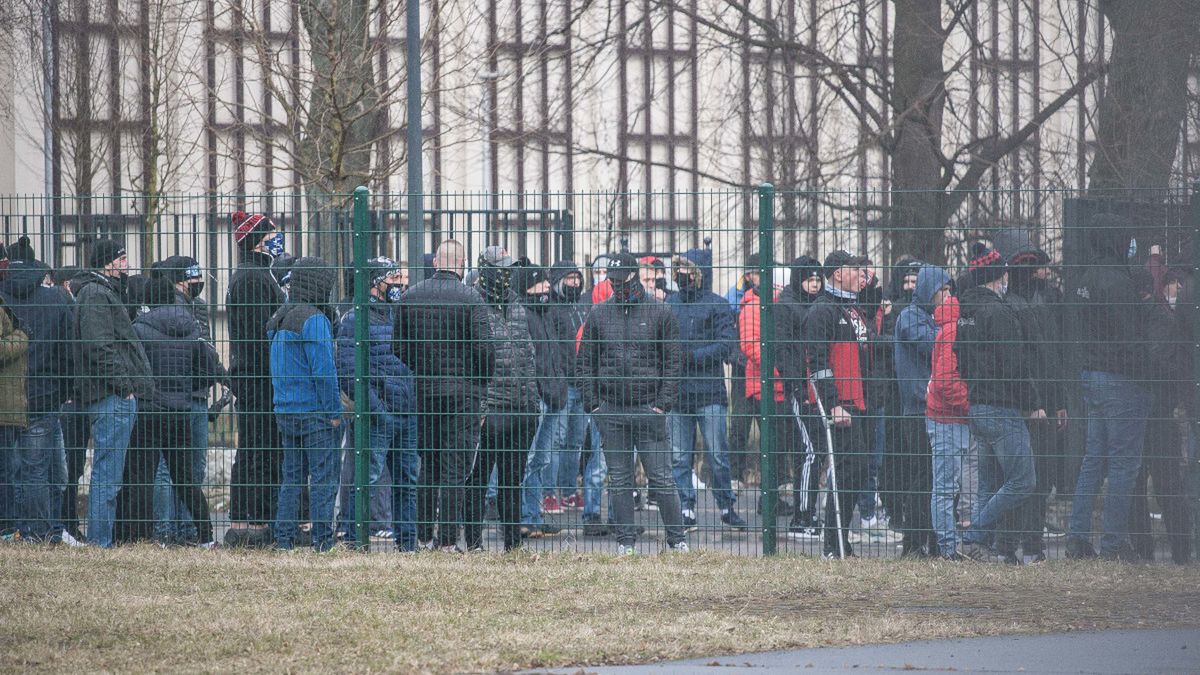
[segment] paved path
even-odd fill
[[[828,673],[914,671],[929,673],[958,673],[962,672],[1082,674],[1123,675],[1129,673],[1200,673],[1200,629],[1171,629],[1167,630],[1124,630],[1029,636],[1013,636],[913,642],[900,644],[816,649],[717,657],[639,666],[570,668],[557,671],[536,671],[569,674],[579,672],[618,675],[677,673],[701,673],[706,675],[788,673]]]

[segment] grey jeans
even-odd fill
[[[617,529],[617,540],[621,545],[631,546],[636,540],[633,492],[635,448],[644,468],[652,498],[657,502],[669,546],[685,540],[679,497],[672,473],[672,458],[667,426],[667,415],[653,412],[648,406],[621,406],[604,403],[593,416],[598,425],[609,471],[609,487]]]

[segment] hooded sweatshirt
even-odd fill
[[[926,414],[928,418],[944,423],[965,423],[969,410],[968,396],[966,386],[959,374],[957,358],[954,352],[960,309],[957,298],[950,297],[934,310],[934,319],[939,328],[932,357],[931,377],[928,386]]]
[[[783,379],[785,394],[799,400],[806,398],[804,385],[807,375],[805,371],[805,354],[803,338],[803,323],[813,302],[819,297],[820,293],[810,294],[803,290],[803,281],[815,275],[823,280],[823,268],[820,262],[810,256],[799,256],[790,265],[790,277],[787,285],[780,293],[776,303],[775,322],[777,345],[777,369]]]
[[[333,311],[330,297],[336,280],[334,271],[320,258],[305,257],[297,260],[291,271],[289,301],[278,309],[267,324],[267,335],[270,341],[270,372],[272,380],[274,411],[280,414],[312,414],[328,420],[341,417],[342,407],[335,364],[335,346],[332,324]]]
[[[679,323],[682,363],[679,409],[684,412],[694,412],[708,405],[729,405],[724,380],[724,363],[735,349],[734,314],[726,300],[712,291],[712,253],[706,249],[692,249],[672,261],[676,277],[686,276],[690,281],[665,300]]]
[[[900,395],[901,413],[905,415],[924,415],[926,408],[926,393],[931,374],[932,358],[938,327],[933,315],[933,296],[941,288],[950,282],[950,275],[942,268],[924,264],[919,270],[912,302],[903,308],[896,323],[894,352],[896,373]]]
[[[12,260],[7,276],[0,284],[0,296],[12,311],[30,340],[27,388],[28,408],[31,415],[57,412],[61,406],[70,397],[72,353],[72,302],[63,289],[42,287],[41,282],[50,270],[45,264],[36,261]]]
[[[960,298],[961,309],[954,349],[961,377],[967,384],[970,406],[984,405],[1027,412],[1043,408],[1028,354],[1027,339],[1016,311],[996,292],[985,286],[976,286],[963,293]]]

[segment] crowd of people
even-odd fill
[[[398,550],[482,551],[487,520],[497,519],[505,551],[561,531],[544,516],[581,508],[582,536],[614,538],[620,555],[632,555],[641,533],[634,511],[651,503],[659,510],[668,550],[686,551],[704,513],[698,495],[700,460],[722,529],[748,530],[737,501],[748,462],[760,463],[749,439],[764,395],[774,402],[767,461],[792,492],[756,509],[788,518],[787,536],[818,541],[826,557],[854,556],[855,546],[898,531],[903,555],[1011,563],[1045,561],[1050,494],[1073,500],[1065,550],[1069,558],[1153,559],[1148,487],[1152,483],[1174,562],[1187,563],[1192,554],[1192,503],[1183,482],[1196,463],[1193,398],[1189,385],[1192,279],[1170,268],[1159,246],[1142,265],[1131,258],[1128,222],[1097,215],[1090,244],[1096,258],[1061,288],[1046,254],[1018,235],[977,243],[962,273],[907,258],[892,266],[886,283],[870,259],[842,250],[794,259],[766,280],[754,254],[725,296],[715,294],[713,257],[707,246],[672,255],[604,254],[584,270],[568,259],[544,267],[491,245],[471,264],[460,241],[441,241],[425,278],[409,283],[406,264],[378,256],[365,265],[366,306],[337,298],[340,271],[319,257],[291,257],[269,216],[237,212],[231,218],[239,262],[227,289],[228,368],[218,351],[203,296],[205,275],[195,259],[176,254],[133,276],[122,245],[106,238],[92,244],[85,269],[49,269],[23,238],[0,255],[0,525],[5,539],[106,547],[136,541],[217,546],[204,486],[210,422],[233,401],[237,444],[230,477],[228,546],[329,549],[355,538],[356,509],[367,503]],[[367,480],[383,501],[354,494],[355,434],[367,440]],[[1066,430],[1086,424],[1086,451],[1074,482],[1067,467]],[[92,451],[85,536],[75,504],[89,446]],[[760,308],[769,293],[774,334],[765,334]],[[1073,387],[1082,387],[1082,409],[1068,415]],[[1092,514],[1105,484],[1098,538]],[[763,377],[768,348],[775,369]]]

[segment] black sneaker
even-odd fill
[[[682,515],[682,524],[686,532],[693,532],[699,529],[698,528],[697,521],[695,517],[688,515]]]
[[[609,535],[609,530],[607,526],[598,519],[585,519],[583,525],[583,536],[588,537],[605,537]]]
[[[1023,561],[1021,557],[1017,555],[1015,551],[1008,551],[1006,552],[1000,552],[999,555],[1005,565],[1014,566],[1023,566]]]
[[[987,547],[979,544],[963,542],[960,551],[961,555],[975,562],[994,562],[998,561],[997,555]]]
[[[1115,551],[1101,553],[1101,559],[1112,562],[1135,563],[1144,561],[1130,545],[1126,544]]]
[[[746,530],[749,526],[740,516],[736,511],[731,508],[723,513],[720,520],[726,525],[735,530]]]
[[[948,562],[968,562],[972,560],[957,552],[953,552],[955,553],[941,555],[941,560]]]
[[[1096,552],[1089,541],[1073,537],[1068,539],[1065,554],[1067,559],[1075,560],[1092,559],[1098,557]]]
[[[795,510],[792,504],[781,497],[778,500],[776,507],[776,517],[790,517],[795,515]],[[756,513],[762,515],[762,505],[763,507],[761,496],[756,509]]]

